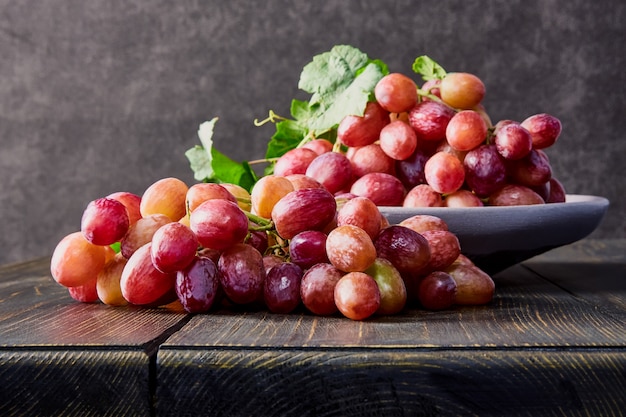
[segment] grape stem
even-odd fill
[[[267,118],[260,121],[257,119],[254,120],[254,125],[258,127],[262,126],[269,122],[274,123],[281,120],[288,120],[284,117],[280,116],[273,111],[274,110],[269,110],[269,114]]]

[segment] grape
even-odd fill
[[[462,162],[452,154],[445,152],[437,152],[425,163],[425,177],[428,184],[436,191],[442,194],[448,194],[457,190],[462,186],[465,179],[465,172]]]
[[[549,189],[550,193],[546,201],[548,203],[561,203],[566,202],[566,192],[562,183],[556,178],[552,177],[549,182]]]
[[[79,286],[67,287],[70,297],[77,301],[85,303],[94,303],[99,300],[97,291],[96,287],[97,281],[97,276],[85,283]]]
[[[363,116],[350,115],[345,117],[339,124],[337,130],[337,140],[349,147],[353,147],[364,146],[375,142],[379,137],[380,132],[385,125],[389,122],[389,115],[387,111],[383,109],[381,105],[374,101],[367,103]]]
[[[268,219],[271,217],[271,213],[276,203],[283,197],[294,190],[292,183],[287,178],[274,175],[268,175],[259,179],[254,185],[251,191],[251,206],[254,213],[260,216]]]
[[[429,310],[443,310],[449,308],[455,303],[457,296],[457,283],[450,274],[442,271],[433,271],[420,281],[418,289],[418,300],[423,307]]]
[[[480,207],[484,206],[483,201],[472,192],[464,189],[460,189],[446,196],[444,202],[444,206],[454,208],[476,207]]]
[[[456,235],[450,231],[438,230],[431,230],[420,233],[428,242],[430,250],[430,258],[427,269],[431,271],[443,270],[452,264],[457,259],[461,252],[461,249],[459,241]]]
[[[397,73],[390,73],[381,78],[376,85],[374,91],[375,97],[378,103],[386,110],[393,113],[400,113],[408,111],[416,105],[418,97],[417,86],[412,79],[403,74]]]
[[[326,245],[327,235],[321,231],[311,230],[307,230],[299,233],[289,240],[289,253],[291,261],[302,268],[307,269],[318,263],[328,263],[329,261],[326,252]]]
[[[273,254],[263,255],[263,264],[266,275],[269,271],[269,270],[275,266],[284,262],[285,262],[284,258],[278,255]]]
[[[426,231],[433,230],[441,230],[445,231],[449,230],[447,224],[444,220],[439,217],[431,215],[423,214],[418,214],[407,218],[401,221],[398,225],[406,227],[420,234]]]
[[[338,309],[344,316],[354,320],[363,320],[374,314],[380,306],[381,301],[380,292],[377,284],[372,277],[362,272],[350,272],[342,277],[337,283],[334,290],[334,300]]]
[[[350,192],[357,196],[366,197],[373,201],[378,206],[400,206],[404,200],[405,190],[400,180],[396,177],[390,174],[373,172],[365,175],[356,180],[352,185]]]
[[[340,226],[350,224],[358,227],[362,229],[373,239],[378,235],[381,227],[381,213],[377,206],[369,198],[363,197],[356,197],[349,200],[338,210],[337,217],[337,225]]]
[[[121,252],[126,259],[130,258],[133,253],[140,247],[151,241],[154,234],[160,227],[173,221],[169,217],[163,214],[153,214],[140,219],[134,224],[130,226],[128,232],[121,241]]]
[[[236,304],[249,304],[256,301],[262,300],[263,294],[263,283],[266,277],[262,254],[257,250],[251,246],[243,243],[239,243],[232,246],[222,253],[218,262],[218,267],[220,274],[220,284],[229,300]]]
[[[297,308],[301,302],[300,291],[300,287],[303,274],[303,269],[294,263],[288,262],[284,262],[271,268],[265,280],[263,291],[265,304],[271,312],[286,314],[291,312]]]
[[[507,161],[508,174],[509,174],[513,182],[530,187],[539,186],[549,181],[552,175],[552,170],[547,156],[543,151],[532,149],[527,156],[521,159],[512,161]]]
[[[120,284],[122,273],[127,262],[127,260],[120,252],[106,263],[104,268],[98,273],[96,287],[98,298],[105,304],[115,306],[120,306],[128,304],[122,293]]]
[[[294,190],[298,190],[308,188],[326,188],[316,180],[303,174],[292,174],[285,177],[291,182]]]
[[[454,108],[463,109],[471,109],[478,105],[484,97],[485,93],[485,87],[483,82],[476,76],[469,73],[458,72],[454,73],[448,73],[441,81],[439,85],[440,94],[443,101]]]
[[[122,203],[126,207],[129,220],[129,225],[132,225],[142,217],[140,210],[141,197],[133,193],[129,192],[115,192],[105,197],[108,198],[113,199]]]
[[[117,200],[108,198],[99,198],[89,203],[83,213],[81,221],[81,231],[87,241],[96,245],[109,245],[121,240],[128,230],[130,223],[127,209],[122,203]]]
[[[151,256],[155,267],[162,272],[169,273],[179,271],[184,269],[194,260],[199,244],[198,239],[192,230],[188,227],[178,222],[171,222],[160,227],[153,235],[151,249]]]
[[[186,269],[178,271],[176,275],[175,291],[179,300],[186,311],[190,313],[202,313],[210,310],[218,297],[220,281],[219,272],[217,266],[209,257],[197,256],[192,261]]]
[[[176,300],[175,285],[176,277],[176,273],[164,273],[155,268],[151,259],[151,243],[147,243],[136,250],[128,260],[123,269],[120,281],[121,292],[124,298],[127,302],[135,305],[152,306],[157,306],[164,305]]]
[[[306,175],[315,179],[320,183],[332,194],[340,191],[347,187],[352,180],[352,167],[350,162],[344,154],[337,152],[327,152],[316,157],[309,165],[305,173]]]
[[[415,106],[409,113],[409,122],[417,134],[418,140],[433,141],[437,141],[445,139],[447,125],[456,112],[444,104],[434,101],[423,101]]]
[[[508,206],[525,205],[544,204],[545,202],[541,196],[529,188],[527,187],[515,184],[507,184],[493,194],[488,198],[488,205],[495,206]]]
[[[403,276],[408,275],[416,275],[424,272],[428,265],[430,258],[430,250],[428,242],[422,235],[407,227],[396,225],[391,225],[380,232],[374,243],[376,251],[378,257],[389,260],[398,270]]]
[[[508,123],[501,125],[497,124],[494,133],[494,142],[498,151],[504,158],[513,160],[525,157],[532,150],[532,138],[529,131],[517,123]]]
[[[478,146],[485,141],[488,127],[481,115],[474,111],[470,110],[464,110],[455,114],[449,122],[446,128],[446,138],[451,147],[457,150],[464,151],[468,151]]]
[[[482,145],[468,152],[463,163],[465,170],[465,180],[469,188],[479,197],[486,197],[495,192],[505,185],[507,178],[506,176],[507,172],[505,164],[495,145]]]
[[[543,149],[552,146],[557,140],[560,135],[562,127],[560,120],[553,116],[545,113],[541,113],[529,117],[520,124],[530,132],[534,149]]]
[[[204,202],[191,213],[190,220],[190,228],[195,233],[200,244],[204,247],[219,250],[223,250],[228,248],[237,243],[243,242],[248,233],[248,219],[245,213],[241,210],[237,204],[227,200],[217,199],[212,199]]]
[[[396,314],[403,310],[405,306],[407,298],[407,293],[404,281],[401,275],[391,262],[382,258],[377,258],[373,264],[364,272],[371,276],[376,282],[378,286],[380,294],[380,306],[376,312],[377,314],[386,315]]]
[[[240,208],[245,211],[251,211],[251,198],[250,193],[246,189],[241,186],[236,184],[226,183],[219,184],[226,189],[231,194],[235,197],[235,200]]]
[[[335,218],[336,210],[336,202],[332,194],[324,189],[314,189],[310,188],[293,191],[285,196],[275,205],[271,215],[277,233],[284,239],[290,239],[300,232],[307,230],[323,230]]]
[[[173,221],[179,221],[186,213],[186,195],[189,187],[181,180],[173,177],[167,177],[159,180],[150,185],[144,192],[141,198],[140,211],[143,217],[146,217],[153,214],[163,214],[169,217]]]
[[[74,232],[67,235],[58,243],[53,252],[50,264],[51,274],[55,281],[66,287],[71,287],[84,285],[94,279],[103,268],[106,261],[106,252],[104,246],[95,245],[86,240],[81,232]]]
[[[328,152],[332,151],[333,143],[326,139],[318,138],[305,143],[302,147],[314,150],[318,155]]]
[[[492,300],[495,289],[495,283],[489,275],[474,265],[455,263],[444,271],[451,275],[456,284],[456,294],[454,298],[454,303],[462,305],[483,305],[488,303]]]
[[[370,173],[376,172],[380,172],[392,175],[395,173],[395,162],[393,158],[384,152],[380,145],[377,143],[366,145],[367,146],[349,148],[346,156],[351,163],[353,177],[358,178]]]
[[[263,254],[265,253],[269,246],[269,238],[267,232],[263,230],[251,230],[248,235],[244,241],[244,243],[249,244]],[[250,223],[250,227],[257,227],[257,225]]]
[[[405,122],[397,120],[387,125],[381,130],[380,137],[380,146],[385,153],[386,154],[395,160],[404,160],[411,156],[417,147],[417,137],[415,132],[411,126]]]
[[[444,205],[444,202],[440,193],[436,191],[428,184],[420,184],[409,190],[403,201],[402,206],[407,208],[424,207],[440,207]]]
[[[328,263],[321,263],[313,266],[305,272],[302,278],[300,290],[301,299],[305,307],[312,313],[318,315],[331,315],[338,311],[334,298],[334,290],[337,283],[344,274],[338,269]]]
[[[397,178],[400,180],[406,189],[410,189],[420,184],[424,184],[426,181],[424,173],[424,167],[429,157],[422,149],[418,148],[407,159],[395,162],[395,170]]]
[[[198,183],[189,187],[186,196],[186,205],[189,213],[193,212],[199,205],[205,201],[212,199],[223,199],[237,203],[235,196],[222,185],[215,183]]]
[[[302,147],[300,148],[295,148],[288,151],[281,156],[279,158],[274,166],[274,175],[279,176],[285,176],[293,174],[305,174],[306,171],[309,165],[318,155],[318,153],[311,149]]]
[[[328,234],[326,242],[326,251],[330,263],[338,269],[345,272],[363,271],[369,267],[376,259],[376,249],[372,240],[364,230],[356,226],[347,224],[335,228]]]

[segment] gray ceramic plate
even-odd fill
[[[449,229],[457,235],[463,252],[482,268],[490,273],[494,273],[534,256],[554,248],[575,242],[587,236],[596,229],[608,209],[609,201],[603,197],[584,195],[567,195],[566,202],[553,204],[499,207],[459,208],[420,208],[380,207],[381,211],[393,225],[416,214],[428,214],[440,217],[448,224]]]

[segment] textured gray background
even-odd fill
[[[341,43],[355,45],[371,57],[383,59],[393,71],[409,73],[415,56],[428,54],[449,70],[474,72],[483,79],[488,89],[485,104],[494,121],[504,118],[519,119],[538,112],[552,113],[563,121],[564,134],[549,153],[555,174],[570,193],[601,195],[611,199],[611,208],[594,237],[624,237],[626,232],[624,184],[626,70],[626,7],[622,0],[591,2],[586,0],[446,1],[244,1],[0,0],[0,202],[1,218],[0,264],[49,254],[62,236],[79,228],[81,214],[88,201],[122,189],[140,194],[150,183],[162,177],[176,176],[191,184],[194,180],[183,152],[197,143],[196,130],[201,121],[220,116],[214,137],[218,148],[235,159],[261,158],[273,127],[254,128],[252,120],[265,117],[269,108],[286,115],[291,99],[300,95],[296,88],[301,69],[315,55]]]

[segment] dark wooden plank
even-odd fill
[[[626,346],[626,334],[623,322],[598,310],[521,266],[517,266],[496,275],[496,295],[491,305],[475,307],[458,307],[445,311],[433,312],[411,309],[397,316],[379,317],[362,322],[355,322],[339,316],[318,317],[305,313],[286,315],[276,315],[264,311],[250,312],[224,311],[196,316],[183,328],[167,340],[164,346],[233,347],[372,347],[408,347],[501,347]]]
[[[70,297],[66,289],[54,282],[49,273],[49,258],[0,268],[0,347],[65,346],[77,345],[95,347],[120,347],[129,346],[133,348],[150,347],[156,343],[163,334],[184,323],[188,316],[179,309],[174,310],[165,308],[151,309],[128,306],[124,307],[112,307],[99,303],[89,304],[77,302]]]
[[[560,248],[528,261],[524,265],[539,275],[576,296],[589,302],[596,308],[619,319],[626,324],[626,239],[614,239],[610,240],[585,240]]]
[[[620,416],[626,409],[626,355],[624,351],[578,351],[538,350],[516,351],[454,349],[450,350],[408,349],[403,350],[303,349],[216,349],[176,350],[165,348],[159,353],[156,416],[206,415],[217,416],[386,416]]]
[[[43,350],[25,350],[0,350],[0,415],[4,417],[13,416],[75,416],[79,417],[102,416],[153,416],[152,388],[149,382],[151,374],[149,357],[142,351],[78,350],[49,351]]]

